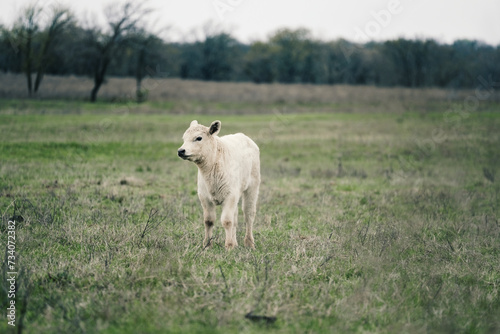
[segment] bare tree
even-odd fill
[[[108,6],[106,10],[107,23],[110,29],[108,33],[102,33],[96,28],[89,31],[90,41],[95,50],[93,64],[94,62],[94,86],[91,92],[90,98],[91,102],[95,102],[99,90],[105,79],[105,76],[111,61],[119,54],[119,50],[124,46],[130,37],[130,33],[139,26],[140,22],[152,11],[143,7],[144,3],[129,1],[120,6],[116,4]]]
[[[156,76],[160,75],[160,62],[163,61],[162,56],[164,53],[164,44],[162,40],[159,36],[171,28],[167,26],[159,29],[152,29],[156,22],[154,22],[146,27],[145,25],[136,29],[130,34],[131,38],[129,43],[135,54],[135,64],[136,94],[137,102],[139,103],[143,102],[147,99],[148,93],[148,89],[143,89],[142,84],[143,79],[147,76]]]
[[[14,43],[20,50],[19,54],[22,58],[22,68],[26,75],[28,92],[31,97],[33,91],[32,74],[34,63],[33,41],[37,32],[39,31],[39,23],[40,15],[42,11],[42,7],[35,3],[35,4],[29,6],[24,9],[14,25],[12,32],[12,39]]]
[[[41,36],[42,38],[42,44],[39,56],[38,57],[37,73],[35,81],[34,90],[35,94],[37,92],[41,83],[46,67],[50,61],[49,56],[49,52],[56,39],[61,35],[66,27],[73,21],[73,17],[68,9],[54,7],[47,27]]]
[[[136,92],[137,102],[144,102],[147,98],[148,92],[142,88],[142,80],[148,75],[152,76],[156,74],[156,70],[151,66],[152,62],[156,62],[160,58],[161,46],[161,40],[154,35],[144,32],[137,34],[134,38],[134,47],[137,53],[137,58],[135,74],[136,82]]]

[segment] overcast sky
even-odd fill
[[[149,0],[149,7],[156,9],[150,20],[157,22],[155,27],[172,26],[168,36],[170,40],[181,40],[190,36],[190,32],[200,28],[209,21],[222,26],[241,42],[250,42],[256,40],[264,40],[276,29],[285,27],[292,28],[304,27],[310,29],[314,37],[326,40],[332,40],[340,37],[357,42],[364,42],[368,40],[386,40],[400,37],[409,38],[433,38],[441,42],[449,43],[457,39],[475,39],[494,45],[500,45],[500,0],[350,0],[305,0],[299,1],[281,0]],[[38,0],[46,8],[58,3],[66,5],[71,8],[79,19],[94,16],[102,18],[103,9],[106,4],[124,1],[92,0],[77,1],[61,0]],[[34,1],[30,0],[0,0],[0,23],[10,26],[22,7]]]

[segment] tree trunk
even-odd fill
[[[29,96],[33,95],[32,94],[32,78],[31,74],[32,68],[32,58],[31,43],[32,35],[29,31],[26,43],[26,71],[28,90]]]
[[[90,101],[93,102],[97,101],[96,100],[97,94],[99,90],[101,85],[102,85],[102,80],[98,81],[98,79],[95,79],[94,81],[95,83],[93,89],[91,91]]]
[[[27,78],[28,93],[31,98],[32,95],[32,80],[30,70],[31,70],[28,66],[26,74]]]
[[[92,90],[91,91],[90,101],[93,102],[97,101],[96,100],[97,94],[104,80],[104,78],[103,74],[101,75],[102,72],[98,72],[95,74],[94,81],[94,86]]]
[[[43,43],[42,50],[39,57],[38,62],[35,81],[35,95],[38,91],[38,88],[40,88],[40,84],[42,83],[43,75],[45,72],[45,65],[47,62],[47,55],[49,51],[50,39],[51,41],[52,37],[50,33],[46,40]]]
[[[51,37],[50,34],[48,38],[49,39],[44,42],[43,47],[41,53],[39,57],[39,61],[37,69],[37,74],[35,79],[34,92],[36,94],[42,81],[45,70],[45,65],[47,62],[47,56]]]
[[[95,102],[97,97],[97,94],[102,84],[103,84],[107,67],[110,61],[108,58],[106,58],[102,60],[101,64],[102,65],[97,68],[94,78],[94,86],[91,92],[90,100],[91,102]]]
[[[43,78],[43,71],[41,67],[41,65],[38,69],[37,74],[35,79],[34,92],[36,94],[39,88],[41,82]]]

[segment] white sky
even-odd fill
[[[476,39],[494,45],[500,45],[500,0],[342,0],[305,0],[299,1],[281,0],[150,0],[148,5],[156,10],[149,21],[154,22],[157,29],[167,25],[172,27],[167,36],[169,40],[193,39],[192,31],[197,30],[210,21],[223,27],[240,41],[245,42],[268,39],[269,34],[282,27],[293,28],[304,27],[311,30],[314,37],[326,40],[331,40],[341,37],[352,41],[363,42],[368,39],[383,40],[398,38],[433,38],[441,42],[449,43],[457,39]],[[65,0],[38,0],[46,9],[55,4],[63,4],[69,6],[80,20],[85,17],[102,17],[104,5],[124,1],[96,0],[73,1]],[[0,23],[9,26],[13,23],[21,8],[34,0],[0,0]],[[226,12],[218,12],[215,5],[226,8]],[[374,18],[378,12],[380,23]],[[388,8],[392,8],[392,15]]]

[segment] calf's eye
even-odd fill
[[[198,137],[197,136],[196,141],[201,141],[202,139],[202,137]]]

